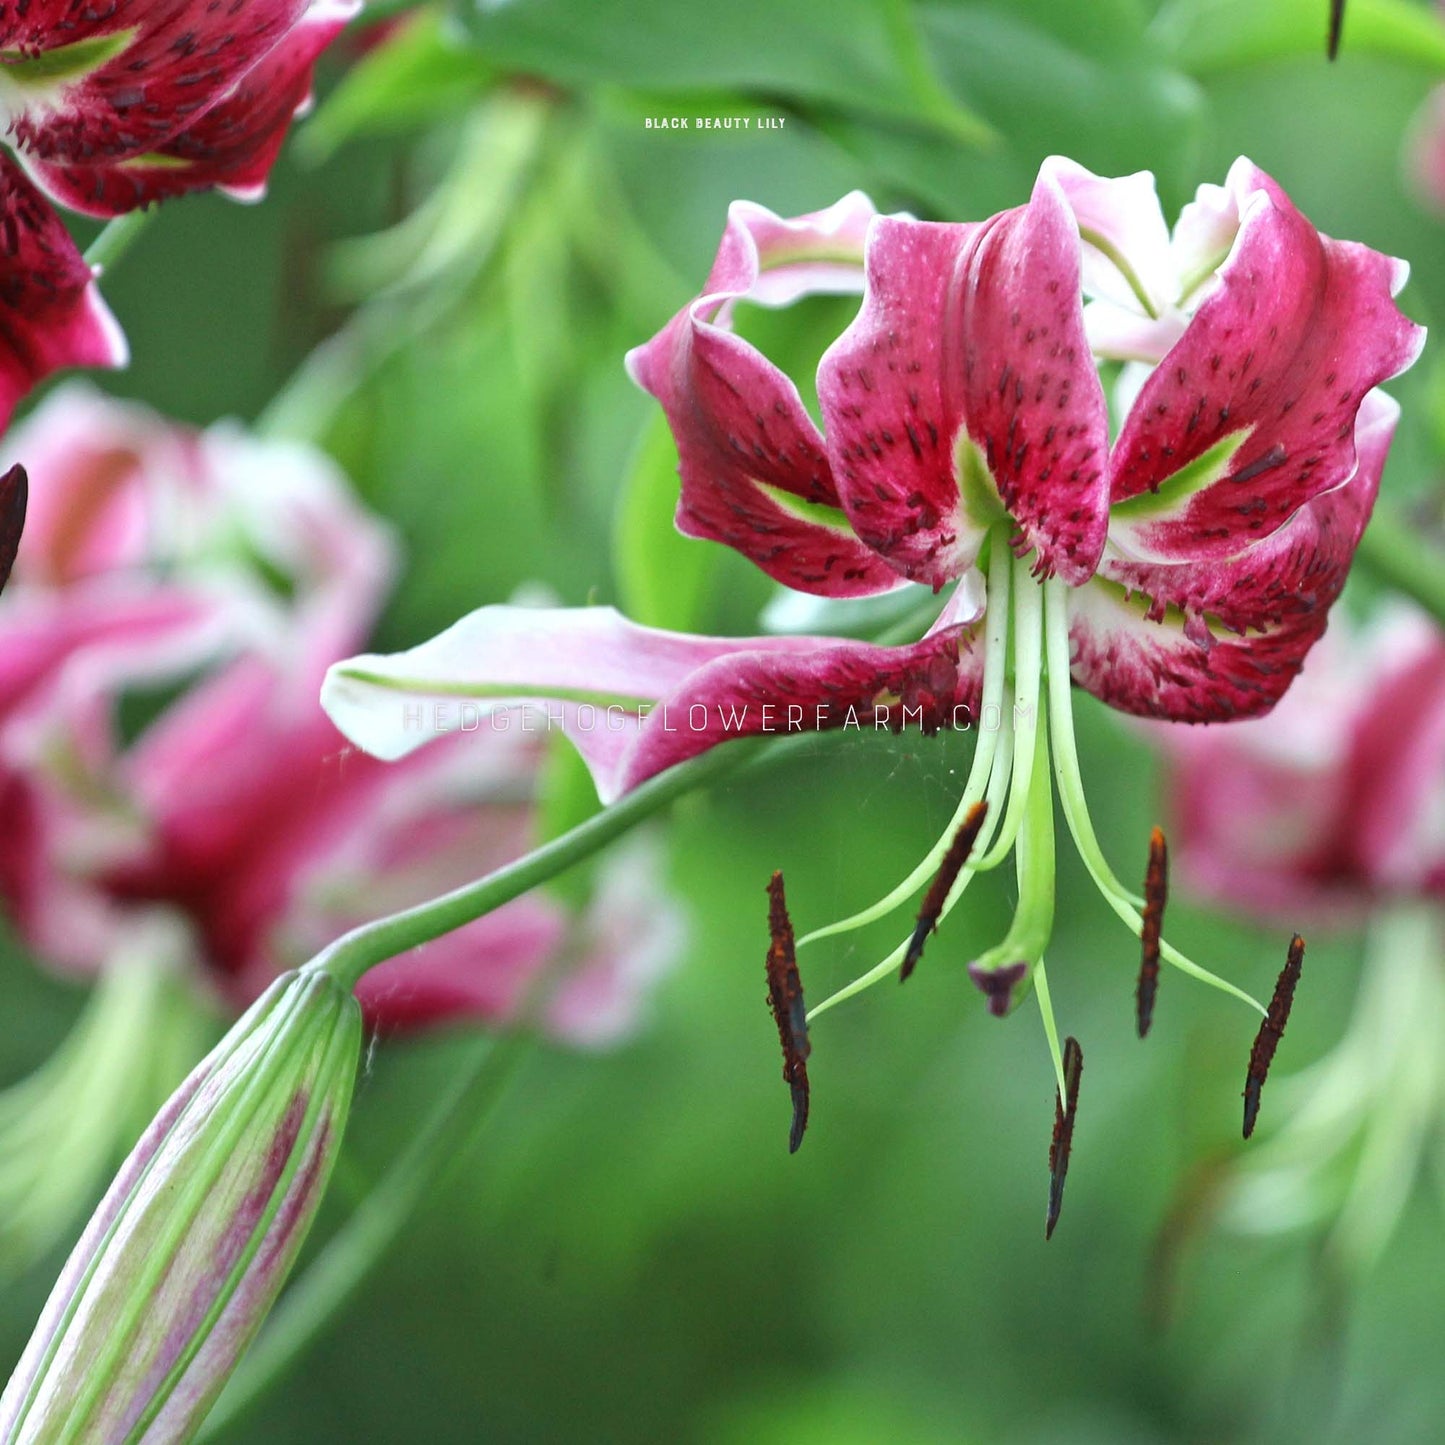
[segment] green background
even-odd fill
[[[962,966],[1007,926],[1010,884],[997,873],[969,893],[905,991],[884,983],[814,1028],[812,1125],[801,1153],[786,1155],[787,1099],[764,997],[765,881],[781,866],[801,929],[861,907],[904,875],[948,821],[971,750],[968,737],[838,738],[677,807],[661,829],[692,939],[636,1042],[599,1056],[535,1046],[480,1132],[364,1290],[276,1395],[224,1439],[870,1445],[874,1442],[1427,1441],[1445,1438],[1445,1259],[1437,1197],[1420,1190],[1383,1261],[1346,1296],[1325,1288],[1311,1238],[1252,1240],[1163,1229],[1190,1178],[1238,1154],[1239,1093],[1254,1022],[1232,1001],[1166,973],[1148,1043],[1133,1037],[1136,941],[1118,926],[1063,840],[1050,978],[1062,1026],[1085,1043],[1086,1069],[1066,1209],[1055,1239],[1043,1242],[1053,1077],[1033,1007],[1001,1023],[986,1016]],[[1445,74],[1445,37],[1426,5],[1352,2],[1343,59],[1324,63],[1325,0],[1240,3],[1023,0],[970,4],[519,0],[434,19],[349,72],[299,132],[260,207],[200,198],[166,206],[105,287],[135,353],[130,371],[103,383],[183,419],[258,418],[315,344],[343,324],[360,359],[328,387],[293,386],[286,425],[322,440],[403,535],[409,565],[377,642],[403,646],[534,580],[567,602],[616,601],[646,622],[745,632],[770,589],[741,558],[671,536],[672,458],[620,362],[698,288],[735,196],[796,215],[862,186],[882,208],[966,220],[1024,200],[1041,158],[1058,150],[1105,174],[1154,169],[1169,213],[1243,152],[1273,173],[1321,229],[1410,259],[1406,310],[1427,324],[1445,309],[1445,229],[1407,187],[1402,146],[1418,106]],[[323,1234],[410,1135],[471,1044],[445,1035],[380,1039],[367,1069]],[[1085,775],[1104,847],[1127,880],[1143,868],[1149,826],[1164,815],[1150,753],[1119,722],[1085,699],[1078,706]],[[58,1042],[80,999],[10,948],[0,966],[0,1081],[21,1076]],[[1295,1068],[1326,1051],[1348,1019],[1361,941],[1301,923],[1312,953],[1280,1066]],[[1171,932],[1185,951],[1258,993],[1269,991],[1286,938],[1180,899],[1171,904]],[[1394,391],[1407,405],[1384,491],[1403,506],[1439,494],[1434,349]],[[802,968],[815,998],[869,966],[896,941],[897,920],[809,951]],[[0,1365],[18,1355],[60,1256],[4,1287]],[[777,114],[783,129],[719,134],[647,130],[647,115]],[[839,315],[819,305],[802,340],[757,326],[804,371]],[[420,219],[386,243],[337,247],[421,208]]]

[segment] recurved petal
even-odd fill
[[[1361,404],[1356,431],[1358,469],[1348,483],[1305,504],[1285,525],[1237,555],[1214,563],[1140,564],[1107,553],[1097,578],[1071,598],[1075,678],[1108,704],[1142,716],[1188,722],[1222,721],[1266,714],[1290,687],[1309,651],[1325,630],[1328,612],[1342,590],[1357,544],[1371,513],[1399,408],[1386,394],[1374,390]]]
[[[1373,638],[1375,670],[1366,706],[1360,709],[1349,739],[1349,756],[1343,771],[1351,808],[1351,846],[1356,872],[1386,893],[1440,897],[1445,891],[1445,636],[1426,618],[1409,613],[1388,618]]]
[[[1179,285],[1170,240],[1151,173],[1145,171],[1114,179],[1098,176],[1070,159],[1056,155],[1045,160],[1042,170],[1059,185],[1076,220],[1082,244],[1082,288],[1087,296],[1104,299],[1150,317],[1158,317],[1179,298]]]
[[[1205,723],[1268,713],[1298,675],[1307,653],[1324,632],[1329,610],[1342,591],[1356,547],[1372,510],[1386,454],[1399,411],[1394,401],[1376,390],[1361,405],[1357,435],[1359,466],[1351,482],[1306,504],[1284,526],[1236,556],[1213,563],[1139,564],[1107,553],[1097,578],[1071,598],[1075,678],[1110,706],[1145,717]]]
[[[1209,634],[1202,628],[1188,633],[1178,613],[1152,618],[1147,599],[1127,599],[1123,589],[1099,576],[1070,597],[1070,630],[1073,676],[1078,683],[1113,708],[1143,717],[1178,722],[1217,722],[1263,715],[1281,698],[1325,625],[1324,615],[1298,617],[1249,638]]]
[[[73,210],[100,217],[111,217],[163,199],[205,189],[219,189],[241,201],[259,200],[293,119],[310,105],[313,68],[318,57],[360,8],[356,0],[323,0],[312,5],[295,29],[257,63],[218,101],[175,135],[144,154],[100,164],[39,161],[31,167],[38,181],[53,198]]]
[[[1228,186],[1238,201],[1242,223],[1231,254],[1185,332],[1144,385],[1122,429],[1111,463],[1111,542],[1139,560],[1178,561],[1229,557],[1284,525],[1304,503],[1341,485],[1356,470],[1355,422],[1362,400],[1377,383],[1402,371],[1418,356],[1424,332],[1404,317],[1390,299],[1406,277],[1403,264],[1360,245],[1321,237],[1266,175],[1242,160],[1231,169]]]
[[[679,450],[682,485],[676,524],[687,535],[727,543],[751,559],[773,578],[798,590],[829,596],[866,596],[896,586],[897,574],[853,535],[836,507],[838,499],[823,442],[791,379],[730,329],[734,303],[741,299],[781,307],[807,294],[855,292],[862,286],[863,237],[875,209],[862,193],[853,193],[826,211],[787,220],[751,203],[735,202],[703,294],[678,313],[652,340],[627,355],[628,374],[662,404]]]
[[[1183,612],[1197,631],[1207,617],[1215,628],[1234,632],[1267,629],[1292,619],[1324,615],[1342,590],[1357,546],[1373,508],[1400,409],[1393,399],[1378,389],[1367,394],[1356,417],[1354,446],[1358,463],[1347,483],[1304,504],[1283,526],[1229,558],[1171,563],[1136,561],[1110,542],[1099,574],[1152,601],[1155,616],[1168,608]]]
[[[910,579],[940,586],[970,565],[987,525],[1007,512],[1020,530],[1019,547],[1038,547],[1040,568],[1079,583],[1093,573],[1105,536],[1107,423],[1104,399],[1084,333],[1080,297],[1080,244],[1072,215],[1056,182],[1044,174],[1029,204],[981,223],[949,225],[882,217],[869,235],[867,292],[861,314],[827,353],[820,368],[819,390],[840,496],[856,531]]]
[[[588,764],[602,800],[609,801],[652,776],[731,738],[847,727],[938,729],[959,721],[977,696],[979,668],[967,619],[950,613],[930,636],[911,646],[886,647],[821,637],[715,638],[675,634],[638,626],[608,608],[546,610],[496,606],[474,612],[437,637],[405,653],[355,657],[330,669],[321,702],[343,733],[367,752],[395,760],[442,732],[519,728],[565,731]]]
[[[127,362],[127,348],[120,328],[101,297],[92,272],[55,213],[12,159],[0,154],[0,431],[5,427],[17,403],[42,380],[59,369],[72,366],[119,367]]]
[[[83,164],[114,161],[151,153],[223,97],[250,68],[280,42],[306,9],[306,0],[248,0],[243,4],[200,3],[196,0],[118,0],[82,7],[65,0],[41,0],[27,5],[8,6],[0,18],[0,52],[4,52],[4,113],[20,146],[37,160]]]

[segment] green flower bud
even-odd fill
[[[334,1163],[349,1108],[362,1039],[360,1008],[349,992],[324,971],[302,970],[278,979],[168,1101],[126,1161],[68,1261],[0,1403],[0,1440],[10,1445],[185,1441],[192,1437],[272,1304],[301,1246]]]

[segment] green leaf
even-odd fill
[[[1160,11],[1152,32],[1181,67],[1198,76],[1298,56],[1316,56],[1324,66],[1329,7],[1321,0],[1177,0]],[[1445,69],[1445,26],[1435,11],[1405,0],[1350,0],[1345,19],[1342,56],[1370,54],[1432,69]]]
[[[725,10],[667,0],[620,0],[602,7],[593,0],[539,0],[484,9],[464,4],[461,17],[484,54],[498,65],[548,77],[567,85],[610,83],[660,91],[738,91],[823,104],[856,113],[910,123],[950,135],[957,144],[986,145],[991,130],[944,88],[933,69],[909,3],[895,0],[731,0]]]
[[[1012,5],[935,0],[918,11],[934,66],[947,84],[1006,139],[989,153],[965,152],[933,136],[910,137],[851,119],[826,119],[821,126],[832,140],[862,163],[881,172],[929,211],[950,218],[978,217],[1022,201],[1042,160],[1049,153],[1065,153],[1105,175],[1149,168],[1163,179],[1193,182],[1204,106],[1197,83],[1166,61],[1148,38],[1136,8],[1124,1],[1086,8],[1092,29],[1075,14],[1086,7],[1048,6],[1040,0],[1018,0]]]
[[[645,428],[619,499],[614,535],[614,557],[619,596],[623,611],[640,624],[694,631],[700,626],[718,549],[709,543],[683,537],[672,522],[678,496],[677,451],[664,416],[658,411]]]
[[[498,72],[478,50],[465,44],[456,26],[437,10],[424,9],[351,67],[321,108],[297,133],[294,149],[303,164],[320,164],[346,143],[361,136],[405,133],[462,111],[487,92]]]

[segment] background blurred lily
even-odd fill
[[[197,1053],[195,991],[226,1008],[241,1007],[353,925],[434,896],[524,853],[536,839],[544,740],[533,734],[496,735],[480,748],[455,738],[398,770],[352,752],[318,707],[315,694],[328,664],[365,639],[389,584],[393,549],[386,531],[360,507],[331,463],[308,447],[254,439],[226,426],[200,434],[78,388],[58,392],[10,443],[34,461],[36,507],[12,594],[0,602],[0,790],[10,823],[0,850],[0,901],[20,934],[43,964],[101,981],[72,1042],[41,1074],[0,1098],[0,1257],[22,1262],[63,1230],[121,1139],[138,1126]],[[541,1021],[551,1033],[575,1043],[605,1044],[633,1027],[646,987],[677,951],[681,926],[643,846],[610,862],[581,910],[535,893],[367,976],[359,995],[371,1022],[388,1029],[459,1019],[503,1023],[547,969],[560,971]],[[136,1037],[158,1040],[138,1058]]]
[[[1349,1277],[1371,1264],[1390,1238],[1415,1182],[1427,1164],[1445,1165],[1445,1073],[1439,1050],[1439,1022],[1445,1006],[1445,636],[1415,612],[1393,608],[1361,628],[1340,621],[1311,655],[1299,682],[1271,717],[1224,728],[1151,730],[1164,751],[1178,882],[1211,901],[1287,924],[1306,918],[1367,931],[1362,977],[1352,1022],[1341,1044],[1314,1065],[1274,1085],[1283,1107],[1263,1140],[1219,1171],[1205,1190],[1223,1228],[1262,1236],[1306,1229],[1327,1231],[1328,1259]]]

